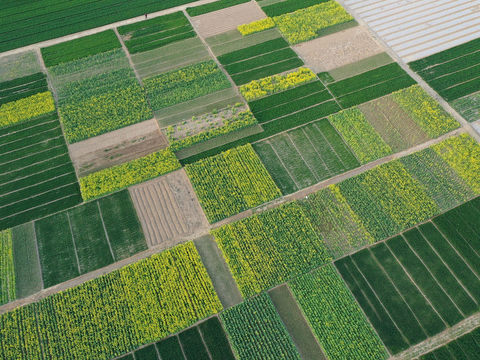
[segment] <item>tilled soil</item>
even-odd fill
[[[191,185],[184,170],[182,169],[142,184],[133,187],[129,189],[133,201],[141,222],[146,238],[149,247],[169,247],[181,242],[184,238],[193,234],[204,230],[208,227],[208,223],[205,217]]]
[[[360,26],[356,26],[339,32],[302,43],[293,47],[294,49],[304,61],[306,65],[311,68],[314,72],[326,72],[345,65],[350,64],[369,57],[383,52],[381,47],[370,35],[366,29]]]
[[[79,177],[110,167],[144,156],[168,146],[168,141],[158,128],[155,119],[152,119],[114,131],[84,141],[69,145],[69,150],[76,170]]]
[[[192,22],[198,33],[204,38],[223,33],[237,28],[237,26],[265,18],[266,16],[259,6],[251,0],[250,2],[234,6],[224,9],[193,17]]]

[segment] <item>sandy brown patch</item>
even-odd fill
[[[294,49],[304,61],[306,65],[316,72],[325,72],[366,58],[380,53],[384,51],[380,45],[373,39],[365,27],[357,26],[333,34],[322,37],[293,46]]]
[[[90,173],[135,159],[141,157],[168,146],[168,141],[159,129],[155,119],[152,119],[114,131],[70,145],[69,146],[70,153],[76,170],[79,176],[84,176]]]
[[[165,248],[176,244],[183,241],[185,238],[197,233],[204,232],[208,227],[208,223],[186,174],[184,170],[182,169],[177,171],[133,187],[129,189],[132,199],[140,219],[149,248],[158,246]]]
[[[234,6],[224,9],[193,17],[192,22],[197,32],[202,36],[206,38],[211,36],[220,34],[237,28],[237,26],[255,21],[267,17],[261,9],[254,1],[250,1],[250,2]]]

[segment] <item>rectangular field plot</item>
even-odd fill
[[[475,359],[480,353],[480,328],[476,328],[471,332],[461,336],[452,341],[449,342],[443,346],[432,351],[419,357],[420,360],[452,359]]]
[[[222,307],[192,242],[190,242],[141,260],[62,292],[54,294],[0,316],[0,325],[4,335],[0,339],[0,348],[5,359],[19,359],[26,353],[31,354],[36,358],[42,358],[42,349],[53,358],[64,358],[64,353],[79,359],[111,359],[122,355],[142,345],[157,341],[186,328],[221,311]],[[115,339],[115,341],[107,342],[100,340],[107,338]],[[47,343],[42,342],[47,337],[51,340]]]
[[[216,241],[226,260],[244,298],[248,297],[279,284],[295,276],[309,271],[329,261],[330,257],[324,244],[318,237],[308,219],[299,205],[295,203],[289,203],[280,207],[247,218],[212,231]]]
[[[368,359],[387,359],[387,353],[378,336],[370,325],[350,292],[333,266],[328,264],[310,273],[289,282],[289,286],[326,354],[330,360],[356,359],[363,360],[368,353]]]
[[[0,306],[10,301],[13,301],[16,297],[16,293],[15,276],[13,252],[12,233],[10,229],[0,231],[0,265],[1,263],[0,272]]]
[[[35,222],[35,232],[38,246],[44,286],[48,287],[105,266],[128,257],[147,248],[139,222],[129,195],[126,190],[115,194],[42,219]]]
[[[198,202],[193,189],[183,169],[172,173],[133,187],[129,190],[143,229],[147,243],[151,247],[159,246],[165,248],[173,245],[178,241],[206,227],[207,221]]]
[[[34,74],[42,71],[37,54],[34,50],[30,50],[32,51],[28,51],[1,57],[0,60],[0,82],[3,82],[16,79],[17,78]]]
[[[335,82],[327,84],[327,87],[338,100],[339,104],[345,109],[380,97],[415,84],[415,81],[396,63],[391,63],[349,78]]]
[[[61,63],[48,68],[49,74],[58,99],[60,115],[68,142],[73,143],[152,118],[153,114],[143,90],[135,76],[126,56],[122,49],[116,48],[112,50],[106,51],[95,42],[86,44],[84,57]],[[71,49],[75,46],[75,41],[61,44]],[[98,41],[102,44],[105,44],[106,39],[100,37]],[[100,36],[101,32],[95,36]]]
[[[478,311],[480,302],[480,280],[478,266],[474,267],[470,260],[476,256],[472,254],[472,250],[465,252],[471,240],[478,238],[478,233],[468,233],[472,228],[467,228],[461,236],[452,226],[443,227],[447,221],[453,221],[451,212],[408,231],[383,243],[340,260],[335,263],[340,272],[387,347],[394,354],[442,331]],[[455,209],[457,216],[474,217],[478,215],[471,202],[463,206]],[[452,229],[449,233],[443,232],[447,229]]]
[[[51,114],[0,130],[0,182],[1,186],[0,195],[0,229],[12,227],[72,206],[81,202],[78,183],[56,114]]]
[[[245,84],[251,81],[293,69],[303,65],[303,62],[289,46],[287,42],[282,38],[278,38],[219,56],[218,59],[237,85]]]
[[[326,119],[280,134],[268,139],[254,144],[254,148],[257,152],[268,170],[284,194],[294,192],[346,171],[359,166],[359,162],[335,130]]]
[[[207,38],[233,30],[238,33],[237,26],[255,21],[266,17],[258,5],[254,1],[222,0],[211,4],[207,4],[199,7],[191,8],[188,10],[192,23],[200,36]]]
[[[124,26],[118,28],[118,32],[122,35],[122,38],[129,52],[133,54],[159,48],[177,41],[195,37],[196,34],[183,12],[177,12],[171,14],[140,22]]]
[[[279,358],[293,360],[300,360],[301,358],[292,340],[274,307],[272,302],[267,294],[263,293],[245,302],[223,312],[220,316],[235,354],[238,359],[261,360],[259,359]]]
[[[280,191],[252,147],[248,144],[202,160],[184,167],[208,219],[212,223],[275,199],[281,195]]]
[[[450,103],[454,108],[458,112],[468,121],[473,122],[480,120],[480,92],[477,92],[470,95],[457,99]]]

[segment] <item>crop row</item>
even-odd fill
[[[184,166],[207,217],[210,222],[215,222],[243,211],[257,206],[274,199],[282,195],[250,144],[227,151],[212,157],[206,158],[195,163]]]
[[[226,77],[213,60],[188,66],[184,68],[165,73],[145,80],[144,83],[153,110],[157,110],[180,103],[205,95],[230,87],[231,85]]]
[[[109,359],[129,351],[137,346],[157,340],[186,327],[197,321],[221,310],[221,305],[193,243],[187,243],[135,263],[60,293],[55,294],[37,302],[16,309],[0,316],[0,354],[3,359],[32,359],[36,358],[65,359],[92,358],[99,359]]]
[[[307,272],[329,261],[330,258],[324,245],[317,236],[308,219],[301,208],[295,202],[280,207],[219,228],[212,232],[226,260],[243,296],[246,298],[286,281],[294,276]]]
[[[220,315],[237,358],[241,360],[248,360],[265,359],[272,360],[276,359],[299,360],[300,356],[294,344],[280,318],[272,302],[267,294],[264,293],[234,307],[228,309]]]
[[[196,33],[183,12],[177,12],[171,14],[140,22],[124,26],[118,28],[118,32],[122,35],[125,45],[131,54],[152,50],[180,40],[195,37]]]
[[[13,254],[12,235],[11,230],[4,230],[0,232],[0,305],[16,299],[15,282],[15,276],[13,258]]]
[[[347,287],[333,266],[329,264],[301,277],[292,280],[289,285],[309,323],[320,342],[327,357],[332,360],[352,359],[386,359],[388,356],[379,338],[370,325]]]
[[[171,149],[167,148],[143,157],[119,165],[92,173],[84,177],[80,178],[80,189],[84,200],[89,200],[153,178],[162,175],[180,168],[178,161]]]
[[[216,11],[233,6],[248,2],[250,0],[223,0],[221,1],[217,1],[203,5],[198,6],[194,7],[190,7],[186,9],[187,13],[191,16],[197,16],[211,12]]]

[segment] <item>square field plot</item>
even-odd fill
[[[129,189],[134,204],[140,219],[145,235],[147,242],[150,247],[160,246],[165,248],[173,245],[178,241],[196,232],[206,228],[207,221],[190,183],[183,169],[175,172],[133,187]]]
[[[300,44],[293,47],[303,60],[307,66],[317,73],[328,71],[374,56],[383,52],[381,47],[370,35],[364,27],[357,26],[352,28]]]
[[[35,234],[38,246],[44,284],[45,288],[70,279],[105,266],[128,257],[147,248],[140,225],[128,192],[122,191],[96,201],[90,202],[35,222]]]
[[[75,205],[81,202],[79,187],[57,116],[54,114],[45,116],[0,130],[0,229],[12,227]]]
[[[359,162],[332,126],[328,120],[324,119],[314,123],[280,134],[268,139],[254,144],[254,148],[284,194],[294,192],[351,169],[359,166]]]
[[[387,0],[381,1],[359,0],[345,0],[344,2],[348,9],[365,21],[403,60],[407,62],[419,59],[469,41],[477,37],[480,29],[480,22],[478,1],[472,0],[445,0],[433,1],[427,0],[407,1]]]
[[[191,21],[200,36],[206,38],[226,32],[230,30],[235,30],[240,25],[248,23],[265,18],[266,16],[254,0],[246,3],[238,5],[193,17]]]

